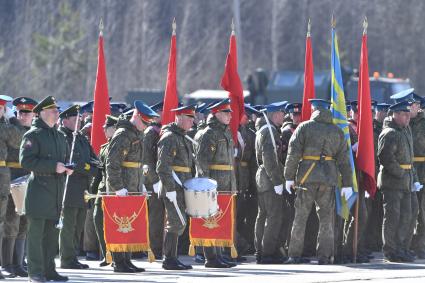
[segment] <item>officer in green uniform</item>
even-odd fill
[[[295,216],[292,229],[287,263],[303,263],[301,256],[303,249],[305,232],[307,219],[314,203],[320,220],[317,253],[319,260],[319,264],[331,264],[334,251],[334,224],[335,202],[335,186],[337,185],[339,172],[342,176],[342,194],[347,200],[352,193],[351,169],[348,157],[348,147],[342,130],[332,122],[332,114],[329,109],[330,102],[320,99],[310,99],[313,112],[309,121],[301,123],[294,132],[290,140],[284,173],[287,189],[295,188],[297,195],[295,202]]]
[[[100,149],[99,155],[99,159],[101,167],[91,185],[91,189],[90,193],[94,194],[98,194],[95,200],[94,204],[93,221],[95,225],[95,229],[98,241],[99,241],[101,252],[104,260],[100,263],[100,267],[108,265],[106,251],[106,245],[104,237],[103,221],[102,198],[101,194],[106,192],[106,175],[105,166],[107,154],[108,147],[110,140],[114,134],[116,130],[116,125],[118,121],[118,118],[107,114],[105,123],[103,127],[104,129],[105,137],[107,138],[108,142],[102,145]]]
[[[157,154],[157,144],[159,140],[161,128],[161,119],[163,103],[162,101],[151,106],[150,106],[152,110],[158,113],[159,117],[155,118],[148,128],[144,131],[143,146],[143,161],[142,161],[145,178],[144,183],[147,190],[151,194],[148,200],[149,216],[149,235],[151,248],[154,254],[156,259],[162,259],[162,249],[164,234],[164,222],[165,210],[163,201],[158,198],[159,188],[159,178],[156,172]]]
[[[383,235],[383,250],[385,259],[394,262],[411,262],[415,259],[407,253],[406,241],[410,233],[409,228],[411,224],[412,212],[412,191],[420,190],[421,185],[417,181],[417,177],[413,167],[414,157],[412,132],[409,127],[410,117],[410,102],[407,100],[393,104],[390,108],[392,115],[384,120],[383,130],[379,136],[378,149],[378,157],[381,165],[377,180],[378,188],[383,192],[384,210]]]
[[[207,119],[207,127],[201,130],[195,135],[195,139],[198,144],[195,148],[195,154],[200,170],[198,171],[199,175],[209,177],[217,181],[217,191],[236,192],[236,180],[233,167],[234,151],[234,145],[231,133],[229,127],[231,116],[230,99],[225,99],[207,108],[212,112]],[[214,247],[204,247],[204,253],[206,260],[205,267],[210,268],[228,268],[236,265],[226,261],[221,257],[221,249]]]
[[[4,234],[2,242],[2,249],[1,261],[3,269],[10,274],[22,277],[26,277],[29,275],[22,265],[25,251],[25,244],[27,229],[27,220],[25,215],[18,215],[16,211],[15,204],[10,194],[9,196],[6,217],[4,225]],[[14,106],[18,124],[26,131],[30,128],[34,114],[32,110],[37,103],[35,100],[27,97],[21,97],[14,99],[12,103]],[[13,148],[9,147],[8,152],[6,165],[10,168],[11,180],[24,176],[31,173],[23,169],[19,162],[19,148]],[[10,121],[15,121],[15,118]]]
[[[162,267],[167,270],[181,270],[192,269],[192,266],[182,263],[177,256],[177,251],[178,237],[184,232],[186,224],[182,222],[176,209],[175,205],[176,203],[185,222],[186,222],[184,191],[181,185],[188,179],[192,178],[193,159],[192,146],[191,142],[186,138],[187,131],[191,128],[195,114],[195,105],[190,105],[181,107],[171,110],[176,113],[176,117],[175,122],[167,125],[163,128],[163,133],[158,143],[158,154],[157,171],[161,184],[159,194],[163,199],[166,212],[166,222],[164,242],[163,246],[164,258]]]
[[[143,171],[141,162],[143,159],[143,132],[148,126],[153,118],[159,116],[152,109],[141,101],[134,101],[135,108],[132,116],[129,121],[125,115],[120,115],[117,125],[117,129],[112,138],[108,147],[108,151],[106,161],[106,184],[108,192],[114,192],[119,196],[124,196],[131,192],[143,192]],[[143,272],[145,269],[136,267],[131,261],[131,253],[113,253],[113,259],[115,264],[114,268],[114,272]]]
[[[258,194],[258,211],[257,220],[255,226],[255,245],[258,264],[270,264],[283,263],[282,255],[279,250],[281,245],[280,241],[280,233],[283,217],[283,192],[284,188],[283,183],[283,176],[282,147],[280,137],[280,129],[284,120],[284,111],[287,101],[269,104],[265,106],[266,115],[258,120],[256,125],[257,131],[255,142],[256,158],[259,167],[256,173],[256,179]]]
[[[86,214],[86,206],[84,200],[84,191],[89,190],[90,183],[97,172],[97,157],[87,139],[79,132],[80,124],[79,105],[74,105],[63,111],[59,116],[61,123],[59,130],[65,137],[68,143],[69,148],[72,148],[74,136],[73,132],[77,128],[72,162],[76,164],[73,175],[69,177],[65,198],[63,213],[63,227],[60,232],[59,239],[59,248],[61,264],[61,268],[70,269],[87,269],[89,266],[78,261],[76,251],[79,249],[81,236],[84,227]]]
[[[68,281],[67,277],[59,275],[55,269],[55,258],[58,248],[58,242],[59,230],[55,227],[59,220],[65,180],[65,174],[71,175],[73,170],[65,167],[69,153],[69,149],[66,139],[57,129],[55,125],[59,117],[56,101],[53,96],[48,96],[35,106],[33,111],[39,115],[33,122],[30,130],[23,137],[20,149],[20,163],[24,169],[31,171],[25,201],[25,211],[28,221],[27,249],[28,269],[30,282],[61,281]]]

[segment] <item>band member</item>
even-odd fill
[[[178,237],[185,231],[185,227],[180,218],[175,203],[180,211],[184,219],[186,219],[184,193],[181,184],[186,180],[192,178],[193,156],[191,143],[185,136],[188,130],[192,127],[195,113],[195,105],[184,106],[171,110],[176,113],[175,122],[167,125],[163,128],[162,136],[158,143],[158,153],[157,172],[161,181],[160,194],[164,199],[164,203],[166,211],[166,223],[163,249],[164,255],[163,268],[169,270],[181,270],[192,269],[192,266],[185,264],[178,260],[177,255],[177,249]]]
[[[106,184],[108,192],[114,192],[119,196],[124,196],[131,192],[138,192],[142,191],[143,183],[142,155],[143,151],[143,132],[151,122],[153,118],[159,116],[152,109],[141,101],[135,101],[132,117],[128,120],[125,114],[120,116],[116,126],[117,129],[112,138],[108,147],[108,151],[106,161]],[[113,253],[114,267],[114,272],[143,272],[145,269],[136,267],[131,261],[131,253],[127,252]]]
[[[65,166],[69,153],[68,145],[65,137],[55,128],[59,117],[58,107],[54,97],[48,96],[35,106],[33,110],[39,116],[33,122],[30,130],[23,137],[20,149],[20,163],[24,169],[31,171],[25,201],[25,213],[28,220],[27,251],[29,282],[62,281],[67,281],[68,277],[59,275],[55,269],[55,258],[58,248],[58,241],[59,231],[56,227],[60,216],[66,174],[71,175],[74,171]]]

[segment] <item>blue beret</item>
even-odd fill
[[[313,107],[318,107],[328,109],[330,108],[331,102],[327,100],[321,99],[309,99],[309,101]]]
[[[147,105],[143,102],[139,100],[136,100],[134,103],[134,107],[136,108],[139,113],[151,118],[154,117],[158,117],[160,116]]]

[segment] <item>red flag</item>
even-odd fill
[[[175,121],[175,112],[170,111],[178,107],[177,83],[176,80],[177,66],[176,53],[177,55],[176,46],[176,37],[175,30],[174,30],[171,38],[171,42],[169,58],[167,78],[164,100],[162,119],[162,125],[165,125]]]
[[[310,32],[307,33],[306,42],[305,65],[304,79],[303,102],[301,121],[306,121],[310,119],[311,113],[311,104],[308,99],[315,99],[314,78],[314,72],[313,59],[311,39]]]
[[[103,44],[103,37],[102,32],[100,32],[98,42],[98,63],[96,79],[94,91],[94,101],[92,122],[91,139],[91,144],[96,154],[99,154],[99,151],[102,144],[106,143],[107,139],[104,133],[103,126],[106,119],[106,115],[110,115],[110,108],[108,90],[107,81],[106,66],[104,57]]]
[[[235,145],[238,145],[237,133],[241,120],[244,114],[244,106],[243,87],[238,74],[237,67],[237,54],[236,37],[233,31],[230,38],[229,52],[226,60],[224,73],[222,77],[221,84],[224,90],[228,91],[231,102],[232,115],[230,123],[232,134]]]
[[[358,147],[356,155],[356,164],[358,169],[363,172],[362,183],[372,198],[376,192],[375,167],[374,142],[371,105],[370,84],[369,80],[368,61],[367,38],[366,32],[364,33],[362,39],[361,55],[360,60],[358,91],[358,110],[359,114],[357,130],[358,136]]]

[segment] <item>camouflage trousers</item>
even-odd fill
[[[16,238],[25,240],[27,232],[27,220],[25,215],[18,215],[15,210],[15,205],[10,194],[7,204],[7,208],[4,225],[4,232],[3,237],[8,238]]]
[[[405,250],[410,250],[414,233],[415,231],[418,220],[419,210],[419,206],[417,194],[416,192],[411,192],[411,216],[410,223],[406,237],[406,238],[403,244]]]
[[[417,194],[419,206],[419,215],[417,221],[417,223],[416,232],[413,240],[412,247],[416,252],[425,252],[425,198],[423,190],[417,193]]]
[[[178,237],[184,233],[186,226],[182,224],[179,217],[174,204],[170,202],[168,198],[163,199],[164,204],[166,213],[165,234],[163,248],[163,253],[166,258],[177,258],[177,251]],[[179,209],[186,221],[188,221],[185,212],[185,207],[184,194],[183,190],[177,190],[177,201]]]
[[[163,199],[159,199],[156,193],[152,192],[152,193],[148,200],[149,218],[149,235],[151,248],[156,257],[161,257],[162,253],[164,233],[164,219],[165,211]]]
[[[302,256],[303,250],[306,225],[313,204],[315,204],[317,213],[319,218],[319,228],[317,252],[317,256],[327,258],[333,256],[334,252],[334,228],[335,206],[335,192],[334,188],[322,185],[311,185],[306,186],[306,190],[297,190],[297,196],[295,202],[295,215],[292,230],[288,255],[291,257],[298,257]]]
[[[383,227],[383,251],[385,255],[393,255],[402,252],[406,248],[402,245],[405,243],[409,233],[409,229],[411,222],[411,192],[391,189],[383,189],[384,216]]]

